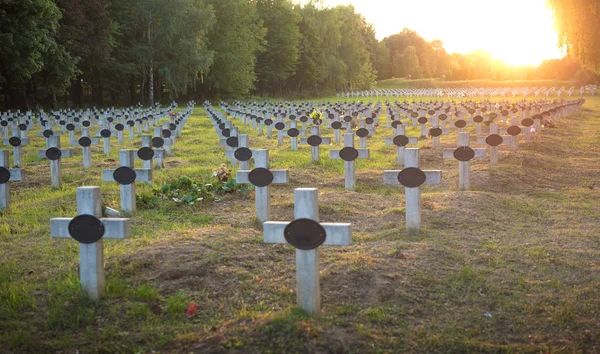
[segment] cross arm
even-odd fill
[[[23,175],[22,169],[18,168],[20,169],[9,169],[10,175],[10,181],[21,181],[24,177],[24,173]]]
[[[236,182],[239,184],[249,184],[250,182],[248,176],[250,172],[249,170],[240,170],[236,172]]]
[[[110,239],[121,239],[131,237],[131,224],[129,218],[102,218],[100,219],[105,229],[103,238]],[[68,231],[68,226],[72,219],[73,218],[52,218],[50,221],[50,227],[51,237],[56,238],[71,238],[71,237]]]
[[[326,232],[326,238],[323,245],[340,246],[346,246],[351,244],[351,236],[352,232],[350,223],[321,223]],[[264,243],[286,243],[284,235],[284,229],[290,222],[268,221],[263,223],[264,237]]]
[[[151,169],[134,169],[134,170],[136,174],[136,181],[149,182],[153,181],[153,170]]]
[[[487,148],[474,148],[476,149],[471,149],[473,150],[475,154],[474,158],[485,158],[487,153]],[[455,148],[448,148],[443,150],[443,158],[449,158],[454,159],[454,154]]]
[[[61,153],[61,158],[68,158],[72,157],[72,150],[70,149],[60,149]],[[46,150],[48,149],[44,149],[42,150],[38,150],[38,158],[46,158]]]
[[[408,138],[408,145],[414,145],[418,144],[418,138],[413,136],[409,137]],[[393,140],[395,138],[386,138],[385,140],[385,144],[388,145],[394,145]]]
[[[272,173],[274,178],[273,183],[281,184],[282,183],[287,183],[289,180],[289,171],[287,170],[271,170]]]
[[[370,150],[368,149],[359,148],[358,150],[357,148],[358,154],[358,158],[369,158],[370,156]]]
[[[426,178],[424,184],[441,184],[441,170],[422,170],[425,174]],[[385,170],[383,178],[385,184],[394,185],[398,185],[400,184],[398,180],[398,174],[402,171],[398,170]]]

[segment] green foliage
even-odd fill
[[[200,181],[195,181],[185,175],[175,180],[165,183],[159,188],[155,188],[151,192],[143,193],[137,195],[137,203],[140,208],[153,208],[161,202],[170,201],[182,205],[192,206],[199,203],[220,202],[224,195],[236,193],[243,196],[247,196],[252,192],[252,188],[247,184],[239,185],[234,178],[227,178],[219,179],[217,174],[213,174],[214,179],[208,182]]]
[[[600,74],[600,46],[598,46],[598,36],[600,33],[600,27],[598,24],[598,11],[600,11],[600,3],[595,0],[547,0],[548,3],[555,12],[555,20],[558,31],[560,44],[567,49],[568,53],[576,58],[587,68],[593,71],[597,74]]]
[[[168,314],[175,315],[184,314],[187,308],[187,305],[189,301],[189,295],[184,292],[179,292],[175,295],[167,298],[166,305],[166,311]]]

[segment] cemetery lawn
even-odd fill
[[[113,169],[119,163],[115,141],[109,158],[102,155],[101,147],[93,147],[92,170],[83,172],[79,147],[75,158],[63,160],[64,188],[51,191],[48,162],[35,157],[45,142],[37,136],[24,148],[25,181],[13,184],[12,207],[0,215],[0,352],[149,352],[330,352],[599,352],[600,344],[600,98],[589,98],[582,111],[558,122],[558,129],[547,129],[513,153],[501,149],[499,164],[489,170],[486,159],[471,162],[471,191],[457,191],[457,161],[442,159],[441,150],[430,149],[426,140],[420,141],[422,169],[442,169],[442,184],[423,187],[423,223],[421,235],[408,235],[404,230],[403,188],[382,185],[383,169],[396,169],[394,148],[383,144],[384,137],[393,137],[392,128],[379,128],[377,137],[370,139],[371,159],[357,161],[357,192],[344,191],[342,160],[328,160],[328,147],[322,147],[320,164],[310,164],[310,148],[301,145],[300,152],[289,151],[289,139],[281,148],[235,121],[241,132],[250,134],[250,147],[270,149],[271,168],[290,168],[290,184],[271,186],[273,220],[292,220],[294,187],[318,187],[321,221],[353,223],[353,246],[321,248],[322,318],[312,318],[295,309],[295,253],[291,245],[263,245],[260,227],[254,218],[254,197],[231,194],[221,202],[185,206],[166,201],[151,209],[138,204],[139,212],[132,220],[133,236],[125,240],[105,240],[106,294],[97,304],[84,299],[78,284],[78,246],[75,240],[49,238],[49,218],[76,216],[75,194],[77,186],[101,185],[104,204],[119,208],[119,187],[115,183],[101,182],[101,169]],[[203,108],[199,104],[162,170],[155,170],[155,187],[183,176],[209,181],[213,168],[225,162],[224,153]],[[456,135],[442,137],[443,147],[455,147]],[[152,187],[138,183],[138,194],[148,192]],[[192,316],[185,315],[190,303],[198,307]],[[409,129],[407,135],[417,135],[417,129]]]

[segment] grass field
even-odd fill
[[[271,168],[290,168],[291,183],[271,187],[273,220],[292,220],[294,187],[319,187],[321,221],[353,223],[353,246],[321,248],[321,282],[324,317],[312,318],[295,309],[295,254],[292,246],[263,244],[261,231],[254,218],[254,196],[230,195],[223,202],[185,206],[166,201],[151,209],[141,207],[133,222],[133,237],[123,241],[105,240],[106,297],[96,304],[85,299],[78,284],[78,245],[74,240],[49,238],[49,218],[75,216],[75,187],[86,185],[102,185],[103,201],[114,208],[119,206],[118,185],[101,182],[101,169],[114,168],[118,162],[116,147],[108,158],[95,146],[91,171],[80,169],[80,155],[63,161],[64,187],[60,190],[50,190],[48,163],[35,157],[44,140],[36,138],[25,149],[25,181],[13,184],[13,205],[0,215],[0,352],[222,352],[312,353],[317,352],[383,353],[388,352],[600,352],[600,144],[600,98],[589,98],[583,110],[558,122],[558,129],[546,129],[531,142],[522,144],[519,152],[501,152],[500,164],[490,169],[484,159],[472,162],[471,191],[457,191],[457,162],[441,159],[441,150],[429,149],[427,141],[420,141],[422,169],[443,169],[442,185],[423,187],[423,228],[419,236],[404,233],[403,188],[382,185],[383,169],[395,169],[395,149],[383,144],[384,137],[393,137],[391,128],[380,128],[376,137],[369,140],[372,158],[357,162],[357,192],[344,191],[341,161],[327,159],[329,146],[322,149],[320,164],[311,164],[308,146],[294,153],[236,123],[250,138],[251,148],[270,148]],[[155,186],[183,176],[209,180],[213,169],[225,161],[224,152],[203,109],[198,106],[162,170],[155,171]],[[197,303],[198,312],[189,318],[185,313],[188,303]],[[454,146],[456,133],[442,138],[444,147]],[[138,194],[152,188],[138,183]]]

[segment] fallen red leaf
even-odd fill
[[[189,303],[186,311],[186,315],[189,317],[193,316],[194,315],[198,312],[198,308],[196,304],[192,303]]]

